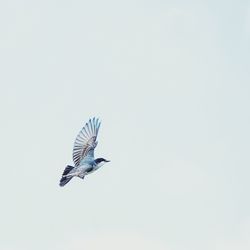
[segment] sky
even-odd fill
[[[188,250],[246,250],[250,248],[250,184],[249,133],[250,81],[250,1],[196,1],[167,0],[89,1],[47,1],[12,0],[0,2],[0,100],[1,128],[0,132],[1,168],[0,194],[1,198],[0,229],[0,249],[11,250],[95,250],[99,249]],[[102,120],[95,156],[112,160],[96,172],[83,180],[75,178],[63,188],[59,187],[59,180],[66,165],[72,163],[72,148],[76,135],[88,120],[95,116]]]

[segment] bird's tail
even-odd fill
[[[67,176],[69,173],[74,167],[69,165],[67,165],[62,175],[62,178],[60,180],[60,184],[59,184],[61,187],[67,184],[74,176]]]

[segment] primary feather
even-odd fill
[[[93,118],[88,121],[78,134],[75,140],[73,150],[73,159],[75,166],[79,166],[81,162],[84,158],[94,158],[94,150],[97,145],[97,141],[96,141],[101,122],[100,123],[99,119]]]

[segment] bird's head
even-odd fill
[[[110,162],[110,161],[103,158],[99,158],[95,159],[95,162],[98,167],[100,167],[104,165],[105,163]]]

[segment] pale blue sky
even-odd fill
[[[91,1],[12,1],[0,2],[0,73],[1,149],[1,204],[0,249],[11,250],[94,250],[98,249],[213,250],[245,250],[250,248],[249,152],[250,98],[249,71],[250,45],[250,1]],[[72,148],[75,137],[87,120],[95,115],[102,119],[96,155],[112,160],[109,164],[84,180],[76,179],[63,188],[57,185],[65,165],[72,164]]]

